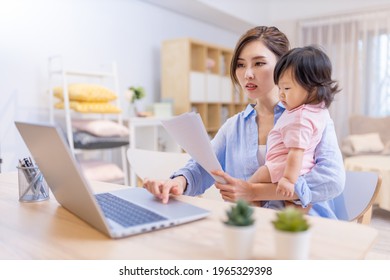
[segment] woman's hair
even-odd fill
[[[258,40],[262,42],[269,50],[273,52],[278,59],[284,54],[288,51],[290,46],[289,41],[285,34],[275,27],[271,26],[272,27],[262,26],[258,26],[249,30],[243,35],[241,37],[237,43],[234,52],[230,67],[230,75],[233,82],[236,86],[239,86],[239,82],[235,72],[236,72],[238,57],[244,47],[250,42]]]
[[[277,63],[274,70],[274,81],[277,85],[281,76],[287,69],[291,69],[293,79],[309,93],[308,99],[306,103],[319,103],[324,102],[326,107],[329,107],[333,100],[336,93],[340,91],[337,82],[332,79],[332,65],[330,60],[326,53],[316,46],[305,46],[307,47],[296,48],[292,49],[282,56]]]

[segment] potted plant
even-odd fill
[[[249,206],[249,204],[243,200],[238,200],[235,204],[230,207],[226,212],[228,220],[224,221],[225,229],[225,251],[228,258],[235,259],[247,259],[251,257],[251,251],[253,247],[253,243],[255,231],[255,225],[253,215],[253,208]]]
[[[132,86],[128,88],[127,97],[128,100],[130,101],[129,106],[129,113],[130,117],[132,117],[137,116],[140,111],[136,104],[137,101],[140,100],[146,96],[146,94],[144,88],[140,86],[138,87]]]
[[[287,207],[276,214],[276,220],[272,221],[275,229],[275,237],[276,259],[307,259],[309,254],[310,236],[310,226],[302,212],[293,207]]]

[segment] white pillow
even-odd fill
[[[353,149],[355,153],[370,152],[382,152],[384,148],[384,146],[378,133],[370,133],[366,134],[362,134],[350,135],[349,138],[350,141]]]
[[[74,128],[80,131],[84,131],[96,136],[103,137],[124,136],[128,136],[129,132],[128,128],[115,122],[107,120],[72,120],[72,124]]]

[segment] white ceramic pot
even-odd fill
[[[285,260],[301,260],[308,259],[309,257],[310,246],[311,232],[310,230],[299,232],[288,232],[277,230],[275,230],[275,236],[274,234],[275,241],[276,259]]]
[[[234,259],[250,259],[252,256],[252,249],[254,245],[254,239],[256,228],[254,224],[253,225],[240,227],[238,226],[224,225],[225,231],[224,238],[225,236],[225,253],[227,258]]]

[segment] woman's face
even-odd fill
[[[277,60],[275,54],[271,51],[260,41],[251,41],[242,50],[238,57],[236,71],[236,75],[245,94],[251,99],[257,99],[270,94],[275,94],[275,85],[273,79],[273,73]]]

